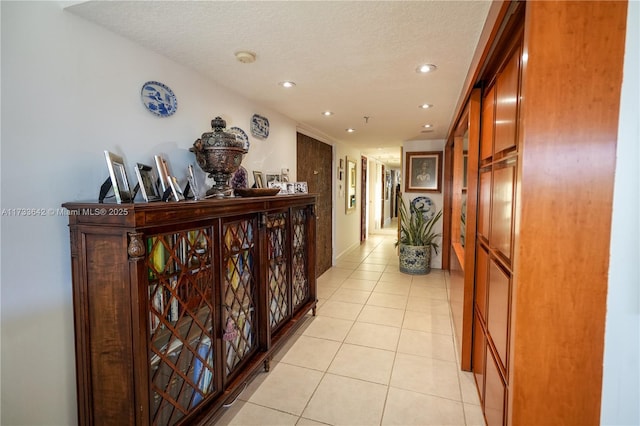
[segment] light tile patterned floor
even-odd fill
[[[460,371],[454,344],[454,336],[447,297],[447,272],[436,270],[425,276],[413,276],[399,273],[393,234],[371,235],[364,244],[348,253],[318,279],[318,308],[316,317],[309,316],[298,331],[275,356],[269,373],[260,372],[217,423],[224,425],[485,425],[471,373]]]

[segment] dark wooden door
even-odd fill
[[[318,198],[316,206],[316,275],[319,276],[332,266],[332,146],[319,141],[303,134],[297,133],[297,181],[307,181],[309,192],[317,194]]]

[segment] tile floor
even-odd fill
[[[395,233],[389,232],[373,235],[363,244],[340,258],[336,265],[318,278],[318,308],[316,317],[309,316],[300,329],[275,356],[269,373],[260,372],[216,424],[226,425],[484,425],[472,374],[459,370],[447,297],[447,273],[436,269],[426,276],[413,276],[400,273],[394,245]]]

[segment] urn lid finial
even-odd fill
[[[202,148],[217,147],[236,147],[243,148],[244,145],[243,141],[238,141],[237,137],[233,134],[225,131],[226,125],[226,121],[217,115],[211,122],[212,132],[207,132],[203,133],[200,139]]]

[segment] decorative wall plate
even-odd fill
[[[411,202],[411,205],[418,209],[423,211],[423,215],[426,220],[430,220],[436,213],[436,207],[434,202],[429,197],[422,196],[414,198]]]
[[[251,121],[251,132],[253,136],[260,138],[266,139],[269,135],[269,123],[268,119],[264,117],[257,114],[254,114]]]
[[[149,81],[143,84],[141,92],[141,99],[147,109],[154,114],[161,117],[167,117],[175,113],[177,109],[177,99],[174,93],[169,87],[162,83],[154,81]]]
[[[248,151],[250,146],[250,143],[247,134],[241,128],[237,127],[232,127],[228,129],[227,128],[227,132],[234,134],[238,140],[242,141],[244,145],[244,149]]]

